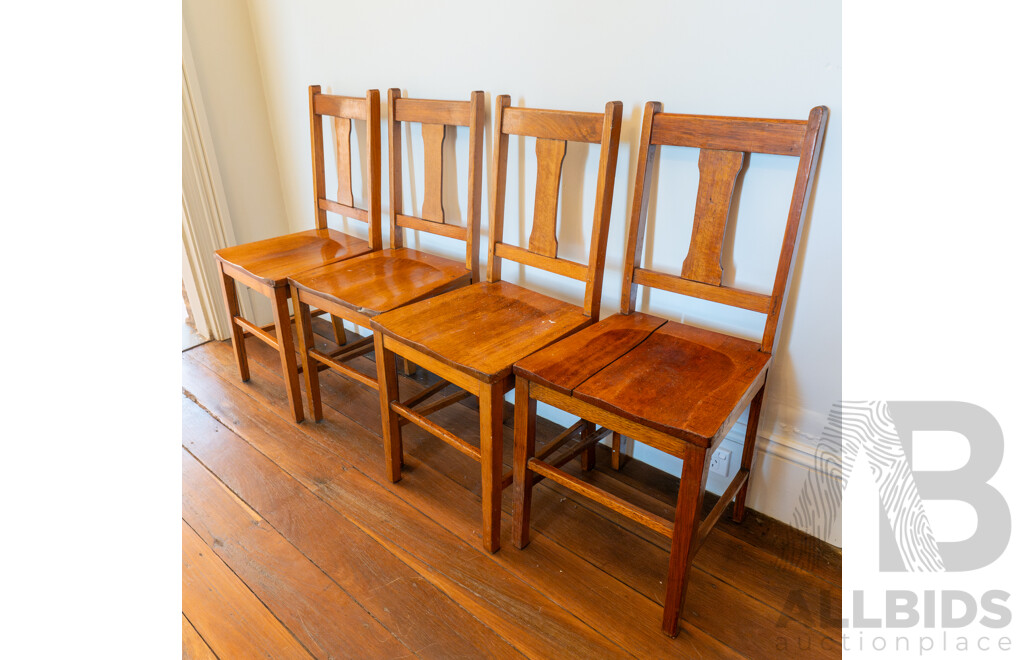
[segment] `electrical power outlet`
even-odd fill
[[[731,453],[728,449],[718,449],[712,454],[711,461],[708,472],[722,476],[728,476]]]

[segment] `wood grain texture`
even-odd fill
[[[684,637],[695,625],[748,657],[765,657],[775,653],[776,638],[782,636],[791,649],[811,635],[812,643],[837,646],[800,623],[817,620],[817,611],[793,612],[783,629],[776,624],[793,588],[815,596],[827,583],[790,564],[786,554],[809,570],[823,572],[839,580],[838,563],[823,563],[810,554],[807,538],[754,512],[742,525],[719,524],[695,562],[686,604],[691,623],[684,619],[680,639],[670,640],[658,631],[659,610],[628,614],[628,622],[609,621],[606,627],[630,649],[644,648],[655,656],[724,657],[726,648],[685,647]],[[640,592],[652,602],[661,603],[664,596],[664,572],[668,554],[667,540],[546,480],[538,486],[533,518],[535,531]],[[380,441],[363,440],[338,425],[350,418],[377,434],[381,428],[376,413],[375,394],[344,379],[329,376],[323,380],[330,427],[318,430],[319,425],[299,430],[314,432],[324,447],[333,447],[376,477],[379,467]],[[410,433],[405,437],[410,469],[398,491],[402,497],[422,495],[419,485],[445,497],[455,497],[452,487],[479,492],[479,467],[426,434]],[[596,469],[581,475],[574,465],[565,469],[610,490],[620,479],[657,498],[669,517],[675,503],[678,480],[639,461],[628,461],[611,479],[605,448],[599,446]],[[278,356],[260,344],[253,347],[254,381],[244,387],[245,397],[256,396],[256,404],[268,410],[280,409],[284,402],[279,376],[266,369]],[[590,589],[578,590],[573,579],[566,580],[557,570],[570,574],[573,569],[558,564],[552,587],[571,611],[593,597],[611,617],[631,606],[621,604],[610,592],[595,597]],[[234,362],[228,345],[214,342],[186,355],[207,361],[226,377],[233,378]],[[473,440],[477,427],[476,419],[459,404],[438,412],[435,418],[460,435]],[[216,415],[245,424],[246,415],[230,405],[232,396],[211,391],[217,398]],[[469,516],[461,525],[470,527],[478,513],[472,499],[457,507]],[[319,343],[331,337],[330,323],[315,318]],[[506,466],[511,465],[512,434],[510,417],[505,428]],[[675,646],[657,649],[648,641],[634,641],[637,635],[651,635]],[[529,628],[518,629],[508,639],[531,645]],[[421,481],[426,469],[445,476],[445,484]],[[537,420],[545,438],[555,436],[558,430],[545,420]],[[413,393],[421,384],[402,378],[403,392]],[[808,652],[809,657],[829,657],[829,652]],[[359,358],[355,361],[372,369],[374,363]],[[838,639],[838,624],[828,635]],[[511,503],[506,499],[505,512],[511,512]],[[746,622],[741,628],[734,625],[736,619]],[[337,475],[338,471],[328,465],[324,468]],[[189,391],[196,390],[189,377]],[[620,560],[625,552],[631,560]]]
[[[309,294],[317,307],[323,309],[316,300],[343,306],[368,316],[374,316],[460,285],[469,283],[469,274],[463,263],[408,248],[386,249],[295,275],[289,280],[292,286]]]
[[[257,448],[376,539],[447,593],[531,657],[562,657],[566,654],[585,654],[589,657],[621,657],[625,652],[646,657],[741,657],[684,620],[684,630],[675,641],[664,636],[653,623],[660,615],[660,607],[541,534],[535,537],[528,557],[515,552],[483,553],[474,538],[479,532],[479,499],[453,492],[457,486],[434,469],[432,463],[407,455],[407,468],[401,484],[390,486],[366,478],[367,473],[382,481],[379,470],[380,440],[341,415],[328,416],[322,424],[294,427],[275,414],[265,401],[248,403],[224,396],[220,384],[200,383],[186,370],[187,388]],[[462,459],[461,465],[478,485],[478,466]],[[358,469],[340,469],[347,459],[356,462]],[[422,446],[428,458],[437,444]],[[272,394],[276,388],[262,388],[259,395]],[[610,600],[619,604],[615,609],[604,606]],[[233,384],[222,380],[222,385],[236,390]]]
[[[367,242],[332,229],[320,230],[310,230],[218,250],[215,254],[218,259],[245,271],[271,287],[283,286],[290,275],[369,252],[371,248]]]
[[[524,135],[545,139],[568,140],[590,143],[601,143],[604,116],[600,113],[546,110],[529,108],[516,108],[508,107],[503,115],[500,131],[507,134]]]
[[[487,555],[458,536],[479,520],[479,503],[467,498],[452,499],[448,486],[431,477],[436,493],[425,493],[420,486],[409,489],[405,481],[417,483],[432,470],[426,464],[409,461],[414,468],[394,493],[366,476],[362,470],[379,475],[379,439],[345,418],[327,417],[322,424],[307,427],[314,437],[251,401],[224,399],[218,404],[208,396],[229,383],[203,383],[187,378],[191,388],[218,413],[227,408],[235,409],[234,419],[221,418],[258,449],[395,556],[530,657],[565,657],[578,653],[597,658],[623,657],[624,650],[542,594],[530,583],[500,564],[502,553]],[[345,453],[360,464],[361,470],[351,469],[331,448],[340,432],[347,439]],[[597,581],[600,586],[610,585],[607,578]],[[405,498],[413,498],[416,508]]]
[[[337,175],[337,185],[336,202],[350,207],[354,206],[351,179],[351,120],[347,118],[334,117],[332,121],[334,129],[334,151]]]
[[[646,103],[641,128],[640,142],[638,147],[637,170],[634,178],[633,199],[631,207],[623,268],[623,280],[620,310],[622,314],[628,314],[634,311],[638,286],[633,280],[635,267],[641,263],[643,244],[642,238],[645,234],[654,163],[658,150],[656,146],[651,144],[651,130],[654,115],[663,111],[663,103],[651,101]]]
[[[182,656],[183,660],[216,660],[216,657],[195,629],[183,614],[182,617]]]
[[[698,161],[700,175],[695,213],[689,250],[683,262],[682,273],[683,278],[719,287],[722,277],[721,254],[726,227],[728,221],[736,179],[744,161],[744,156],[742,152],[701,149]]]
[[[419,350],[452,367],[484,382],[495,382],[509,375],[514,362],[566,335],[590,324],[592,320],[584,315],[581,308],[506,282],[483,282],[400,308],[374,318],[371,326],[385,335]]]
[[[747,390],[755,383],[762,381],[771,356],[761,352],[756,343],[674,322],[666,322],[637,346],[587,379],[572,392],[574,397],[670,435],[708,446],[718,435]]]
[[[190,526],[298,639],[309,652],[318,657],[399,657],[410,651],[332,580],[231,492],[189,453],[183,449],[183,517]]]
[[[421,219],[444,224],[444,212],[442,203],[443,167],[443,144],[445,137],[445,126],[441,124],[422,124],[421,129],[424,148],[424,183]]]
[[[312,658],[301,644],[186,523],[182,520],[182,610],[213,652],[220,658]]]
[[[464,101],[447,101],[428,99],[401,98],[400,93],[396,96],[395,104],[394,121],[419,122],[425,124],[463,126],[470,126],[471,118],[470,102]]]
[[[629,315],[613,315],[517,362],[514,367],[515,373],[568,395],[584,381],[634,348],[665,323],[664,319],[641,313],[634,313]]]
[[[806,122],[797,120],[761,119],[673,114],[660,112],[655,116],[651,133],[651,143],[656,144],[666,144],[708,149],[763,153],[793,156],[799,155],[805,135]]]
[[[443,658],[457,656],[511,658],[519,656],[513,647],[439,590],[428,583],[415,571],[261,454],[221,425],[193,402],[184,400],[183,421],[190,450],[241,498],[260,513],[261,517],[364,607],[373,617],[390,630],[401,632],[402,640],[411,651],[422,657]]]
[[[537,170],[533,222],[529,242],[530,251],[552,258],[557,257],[557,215],[562,165],[566,151],[566,144],[565,140],[536,139]]]
[[[367,119],[367,109],[364,98],[323,94],[317,93],[313,105],[314,114],[363,120]],[[318,93],[321,87],[315,86]]]

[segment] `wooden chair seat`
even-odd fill
[[[762,379],[771,357],[760,351],[761,344],[640,313],[616,314],[515,364],[517,375],[674,437],[706,447],[729,430],[736,407]]]
[[[215,252],[216,257],[223,262],[248,274],[270,287],[281,286],[292,275],[370,252],[370,244],[366,241],[329,228],[324,230],[314,229],[221,249]]]
[[[377,316],[371,324],[374,329],[478,380],[489,383],[497,382],[509,375],[516,361],[592,323],[594,319],[585,315],[582,308],[504,281],[482,282]]]
[[[299,290],[306,291],[366,316],[374,316],[436,294],[457,286],[470,283],[471,275],[464,263],[407,248],[386,249],[310,270],[291,278],[291,284]]]

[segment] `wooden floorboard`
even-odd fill
[[[679,638],[671,640],[659,632],[668,553],[665,540],[547,480],[535,491],[533,542],[520,552],[509,541],[511,506],[507,492],[503,508],[503,550],[491,556],[479,549],[479,466],[443,443],[411,426],[404,427],[407,460],[400,483],[385,480],[376,393],[333,373],[321,373],[326,419],[319,424],[291,422],[275,351],[250,340],[251,381],[240,383],[229,343],[212,342],[186,352],[183,358],[185,477],[186,516],[202,529],[201,520],[216,519],[219,532],[208,537],[243,583],[310,654],[328,658],[329,637],[344,649],[366,636],[362,657],[397,657],[395,653],[431,657],[591,657],[838,657],[839,556],[790,528],[752,512],[741,526],[722,519],[696,560]],[[606,466],[607,451],[601,447],[598,470],[577,475],[627,490],[657,509],[674,497],[671,477],[633,460],[617,473]],[[470,402],[443,409],[431,418],[469,440],[479,437],[474,407]],[[304,611],[322,589],[352,609],[353,615],[320,616],[315,632],[294,630],[309,621]],[[400,380],[403,397],[420,390],[432,377],[424,373]],[[505,430],[506,462],[511,464],[511,426]],[[538,435],[550,438],[558,428],[544,421]],[[359,357],[356,366],[372,374],[373,362]],[[220,493],[210,504],[194,493]],[[258,520],[265,530],[253,531],[244,520]],[[398,646],[376,647],[382,639],[394,640]]]

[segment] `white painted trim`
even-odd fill
[[[220,290],[219,271],[213,254],[215,250],[235,244],[235,239],[206,118],[186,30],[183,25],[182,32],[182,233],[184,261],[189,267],[195,290],[197,307],[192,310],[199,324],[205,325],[215,339],[224,339],[230,336],[230,324]],[[240,305],[244,317],[253,318],[253,310],[248,290],[241,286]]]

